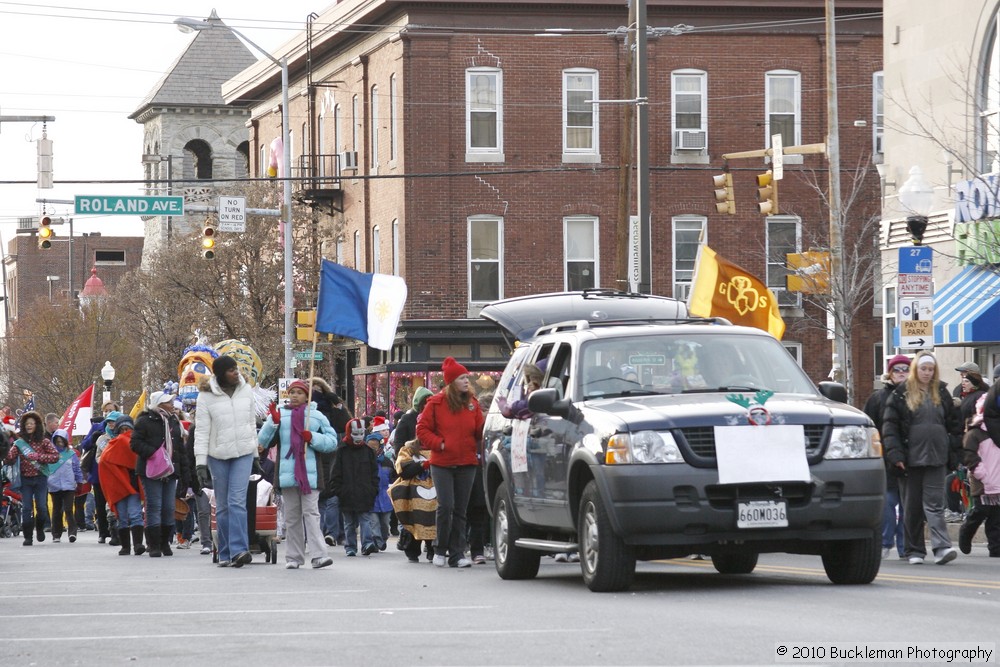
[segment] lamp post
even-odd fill
[[[102,404],[109,402],[111,399],[111,389],[112,383],[115,377],[116,371],[111,365],[110,361],[106,361],[100,372],[102,378],[104,382],[104,390],[102,400]]]
[[[926,181],[919,166],[914,166],[910,169],[908,178],[898,192],[900,202],[909,214],[906,227],[911,236],[913,244],[918,245],[922,244],[924,234],[928,225],[928,216],[933,200],[934,193],[932,188]]]
[[[248,38],[243,33],[220,21],[214,22],[184,17],[173,20],[180,31],[187,33],[209,29],[221,28],[228,30],[240,38],[281,69],[282,103],[282,135],[284,171],[283,175],[285,220],[283,238],[284,262],[284,339],[283,344],[285,377],[291,377],[292,347],[293,332],[292,313],[294,307],[292,285],[292,198],[290,130],[288,101],[289,89],[287,56],[283,56],[279,61],[267,51]]]

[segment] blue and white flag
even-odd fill
[[[359,340],[382,351],[391,349],[407,294],[406,284],[401,277],[381,274],[362,273],[323,259],[315,327],[316,332],[335,334]]]

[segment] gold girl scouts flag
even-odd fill
[[[785,328],[775,296],[760,280],[740,267],[722,258],[707,246],[702,245],[699,250],[694,282],[688,301],[688,309],[691,315],[703,317],[724,317],[735,324],[754,327],[767,331],[778,339],[782,338]]]

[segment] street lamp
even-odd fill
[[[100,372],[102,378],[104,382],[104,389],[102,401],[102,404],[109,402],[111,399],[111,389],[112,383],[115,377],[116,371],[111,365],[110,361],[106,361]]]
[[[215,22],[184,17],[175,18],[174,23],[181,32],[189,33],[208,29],[221,28],[228,30],[240,38],[281,69],[282,101],[282,134],[284,173],[284,199],[285,219],[283,239],[284,261],[284,369],[285,377],[291,377],[292,347],[293,332],[292,315],[294,307],[292,287],[292,200],[291,155],[288,94],[289,89],[287,55],[277,59],[238,30],[219,21]]]
[[[61,276],[55,275],[46,275],[46,281],[48,282],[49,302],[52,303],[52,283],[59,280]]]
[[[898,192],[899,199],[902,205],[910,214],[907,218],[906,227],[912,238],[912,242],[916,245],[922,244],[924,234],[928,225],[928,216],[934,196],[933,188],[925,181],[920,166],[912,166],[909,172],[909,177]]]

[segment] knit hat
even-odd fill
[[[389,431],[390,428],[385,418],[380,416],[373,417],[372,431]]]
[[[345,429],[345,436],[343,441],[347,444],[354,445],[361,445],[364,443],[365,435],[365,428],[362,420],[356,418],[349,421]]]
[[[452,357],[447,357],[442,364],[442,372],[443,370],[445,384],[450,384],[462,375],[466,375],[469,371]]]
[[[236,361],[232,356],[222,355],[213,360],[212,365],[212,371],[217,381],[221,384],[226,373],[231,369],[239,367]]]
[[[294,388],[300,390],[307,395],[309,395],[309,385],[306,384],[306,382],[300,379],[296,379],[288,385],[286,391],[290,391]]]
[[[433,392],[426,387],[420,386],[414,392],[411,404],[413,409],[417,412],[421,412],[426,401],[429,397],[433,395]]]
[[[889,360],[886,366],[886,372],[891,373],[894,366],[899,365],[908,365],[912,362],[908,356],[901,354],[897,354]]]
[[[125,427],[133,431],[134,428],[134,423],[129,415],[120,415],[114,422],[114,430],[115,434],[120,434]]]

